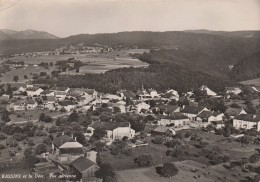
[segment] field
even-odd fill
[[[210,166],[189,160],[185,160],[187,161],[175,162],[178,169],[179,169],[179,173],[175,176],[171,178],[167,178],[161,177],[156,172],[155,167],[127,170],[121,171],[117,171],[118,179],[121,182],[129,182],[133,181],[144,182],[170,182],[174,181],[181,182],[194,181],[206,182],[225,181],[229,181],[236,182],[242,179],[246,180],[248,176],[253,177],[254,175],[246,173],[242,173],[239,168],[234,168],[227,172],[227,169],[222,165]]]
[[[89,53],[77,55],[68,54],[64,55],[44,55],[35,57],[31,57],[19,56],[11,58],[8,60],[19,61],[24,61],[25,64],[38,64],[42,62],[48,63],[52,62],[54,66],[50,66],[46,69],[42,67],[37,67],[29,66],[24,68],[12,69],[11,71],[7,72],[1,78],[0,76],[0,81],[5,83],[8,82],[13,82],[13,76],[18,76],[19,78],[18,82],[23,82],[28,80],[24,79],[24,75],[27,75],[28,79],[32,79],[32,74],[35,73],[46,72],[49,76],[52,71],[56,69],[55,65],[57,61],[63,61],[73,57],[80,60],[86,64],[86,66],[81,67],[78,73],[74,70],[68,71],[61,74],[75,74],[96,73],[103,73],[109,70],[126,67],[147,67],[148,64],[140,61],[129,56],[129,53],[138,53],[147,52],[150,50],[142,49],[131,49],[129,50],[125,50],[115,51],[107,53]],[[4,61],[0,60],[0,63]]]
[[[211,165],[208,160],[203,154],[203,149],[195,147],[183,151],[184,155],[177,158],[171,156],[167,156],[166,152],[169,148],[162,144],[154,144],[149,141],[149,138],[145,138],[149,142],[149,146],[141,148],[133,148],[133,154],[129,156],[122,154],[115,156],[110,153],[110,151],[106,151],[102,154],[104,161],[110,163],[116,171],[119,181],[124,182],[138,181],[139,182],[145,182],[149,181],[154,182],[158,181],[162,182],[179,181],[177,182],[196,181],[208,182],[219,181],[238,181],[243,180],[247,181],[248,178],[253,178],[256,174],[252,172],[247,173],[243,172],[241,166],[236,166],[231,169],[227,169],[224,165],[225,164]],[[231,138],[224,137],[210,132],[204,132],[199,129],[192,130],[177,131],[184,134],[188,131],[193,134],[197,134],[201,137],[203,142],[207,143],[204,148],[211,151],[220,151],[218,153],[226,155],[230,157],[230,161],[241,161],[242,158],[247,158],[253,154],[258,146],[256,145],[250,144],[246,146],[241,146],[240,143]],[[157,174],[155,168],[166,162],[174,162],[179,170],[179,174],[171,178],[164,178]],[[147,168],[141,168],[136,164],[134,163],[134,159],[143,153],[147,153],[151,154],[153,158],[154,166]],[[191,140],[189,143],[193,143]],[[247,164],[251,166],[251,163]]]

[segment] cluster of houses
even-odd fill
[[[217,127],[224,127],[224,118],[230,117],[233,121],[233,126],[238,129],[255,129],[260,132],[260,115],[247,114],[245,110],[241,108],[228,108],[225,113],[208,109],[210,108],[198,106],[194,102],[194,92],[188,92],[181,97],[178,92],[172,89],[167,90],[163,93],[159,93],[153,89],[142,89],[135,93],[131,91],[124,90],[120,90],[115,94],[105,94],[99,93],[93,89],[75,88],[60,87],[54,86],[49,88],[43,85],[29,84],[13,92],[13,96],[16,101],[11,103],[8,107],[9,110],[13,109],[14,111],[21,110],[47,109],[68,112],[77,109],[87,111],[89,108],[94,110],[105,105],[115,113],[119,112],[124,113],[130,112],[146,116],[151,114],[155,119],[151,124],[151,134],[156,135],[161,135],[169,132],[173,134],[178,130],[183,129],[190,129],[193,125],[200,124],[205,126],[211,123]],[[99,168],[96,162],[96,153],[91,146],[89,150],[84,147],[73,136],[69,136],[64,134],[53,139],[52,146],[52,152],[48,154],[47,161],[35,165],[34,171],[39,174],[43,169],[46,171],[66,171],[66,173],[77,174],[82,179],[92,179],[98,181],[95,177],[95,173]],[[103,128],[106,132],[105,137],[102,139],[108,144],[116,140],[120,140],[125,138],[132,139],[138,134],[131,126],[130,122],[98,122],[94,122],[88,126],[85,137],[91,137],[96,129]],[[216,98],[220,97],[206,86],[202,86],[201,90],[205,91],[208,97],[212,97]],[[184,105],[180,106],[171,101],[179,101],[183,97],[187,98],[191,104],[186,106]],[[225,94],[238,94],[242,92],[238,88],[228,88]]]

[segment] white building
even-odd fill
[[[253,128],[257,130],[258,131],[260,131],[260,115],[244,114],[243,114],[236,116],[233,120],[233,126],[237,129],[251,129]]]

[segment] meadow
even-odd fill
[[[17,61],[24,61],[25,65],[32,64],[38,64],[42,62],[50,64],[51,62],[55,66],[50,66],[46,69],[42,67],[38,66],[37,67],[31,66],[26,67],[22,68],[12,68],[12,70],[5,73],[0,79],[1,82],[5,83],[9,82],[13,82],[13,77],[18,75],[19,79],[18,82],[23,82],[27,81],[32,78],[35,73],[39,74],[41,72],[45,72],[49,75],[56,69],[55,65],[57,61],[62,61],[66,60],[70,58],[74,58],[81,61],[85,63],[86,65],[80,68],[79,73],[76,73],[76,70],[71,70],[60,74],[71,74],[71,75],[75,74],[96,73],[103,73],[109,70],[126,67],[146,67],[149,65],[137,59],[132,58],[129,54],[134,53],[150,52],[146,49],[131,49],[129,50],[124,50],[116,51],[105,53],[89,53],[76,55],[72,54],[58,55],[45,55],[33,57],[19,56],[11,58],[8,60]],[[27,79],[24,78],[24,75],[27,75]],[[4,61],[0,60],[0,63]]]

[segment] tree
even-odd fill
[[[81,68],[77,67],[76,69],[76,73],[79,73],[79,69]]]
[[[104,148],[106,144],[104,142],[98,141],[95,143],[96,149],[98,152],[103,152],[103,148]]]
[[[18,76],[13,76],[13,81],[16,82],[20,79],[19,78]]]
[[[155,136],[154,140],[153,138],[152,141],[155,145],[156,144],[162,144],[164,140],[162,136]]]
[[[76,110],[75,110],[69,115],[68,120],[70,122],[78,122],[79,120],[79,116]]]
[[[260,157],[258,153],[254,153],[254,154],[250,156],[248,160],[249,160],[250,163],[255,163],[259,161]]]
[[[44,122],[49,123],[53,121],[53,118],[51,116],[47,115],[45,118]]]
[[[86,140],[84,134],[80,131],[75,132],[73,134],[75,138],[76,136],[76,140],[83,145],[86,144]]]
[[[10,112],[8,110],[4,110],[2,113],[1,119],[6,122],[8,122],[12,119],[9,118]]]
[[[105,177],[109,177],[107,176],[114,178],[116,177],[116,174],[115,174],[113,169],[111,165],[109,164],[104,164],[100,166],[99,170],[96,171],[95,174],[96,177],[104,180],[107,178]]]
[[[42,144],[37,145],[34,150],[35,152],[35,154],[41,154],[47,152],[47,146],[46,145],[42,143]]]
[[[50,62],[50,66],[53,66],[53,62]]]
[[[39,117],[39,121],[45,121],[46,116],[45,115],[44,113],[41,113]]]
[[[175,165],[169,162],[165,163],[164,163],[162,167],[159,167],[159,169],[157,171],[161,176],[170,178],[171,177],[177,175],[179,170],[178,169]]]
[[[151,155],[152,154],[142,154],[140,155],[139,156],[139,157],[135,159],[135,164],[136,162],[139,166],[144,167],[148,167],[153,165],[153,159]]]
[[[32,148],[26,148],[24,151],[24,156],[25,164],[29,167],[34,167],[34,164],[40,162],[39,158],[37,158],[35,154],[32,152]]]
[[[24,75],[24,79],[28,79],[28,76],[26,75]]]
[[[106,131],[102,128],[96,128],[93,133],[92,137],[95,138],[99,139],[103,138],[106,134]]]

